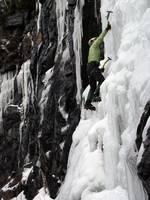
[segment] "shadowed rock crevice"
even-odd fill
[[[88,42],[92,37],[97,37],[100,33],[102,30],[101,17],[100,12],[100,8],[101,4],[100,0],[87,0],[89,1],[85,1],[85,4],[83,8],[83,30],[82,47],[82,58],[83,64],[81,70],[82,86],[84,90],[88,84],[88,81],[86,73],[86,68],[88,59],[88,53],[89,49]],[[101,49],[101,59],[105,58],[104,57],[104,47],[102,44]]]

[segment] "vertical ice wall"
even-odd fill
[[[103,18],[103,24],[106,24],[106,19],[104,18],[106,11],[111,9],[113,10],[113,14],[110,20],[111,21],[112,29],[111,33],[105,41],[106,53],[108,55],[113,55],[113,61],[109,69],[108,77],[102,87],[102,94],[104,109],[107,115],[108,123],[108,130],[104,137],[105,153],[104,151],[105,161],[105,166],[106,174],[111,174],[107,180],[106,186],[109,188],[119,185],[125,186],[128,191],[129,198],[133,200],[140,199],[145,199],[141,183],[136,174],[136,156],[134,150],[134,144],[137,126],[143,109],[145,104],[149,98],[149,91],[150,87],[149,82],[150,75],[149,74],[149,66],[150,62],[149,55],[149,32],[150,32],[148,19],[150,15],[150,4],[147,0],[143,1],[121,1],[102,1],[102,6],[101,10]],[[113,153],[111,162],[115,160],[114,169],[110,170],[110,159],[109,155]],[[111,147],[109,140],[114,144]]]

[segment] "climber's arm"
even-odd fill
[[[108,31],[108,30],[105,29],[94,42],[93,45],[93,46],[98,47],[99,47],[102,42],[103,42],[104,38],[106,35]]]
[[[109,22],[108,22],[107,26],[104,31],[100,34],[96,40],[94,41],[93,46],[98,47],[99,47],[99,45],[103,42],[104,38],[108,32],[110,29],[111,31],[111,26]]]

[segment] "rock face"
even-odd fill
[[[149,189],[150,185],[150,161],[149,157],[150,153],[150,126],[147,130],[146,138],[144,142],[143,141],[144,147],[144,149],[141,160],[138,164],[137,168],[138,170],[138,175],[141,180],[142,181],[145,188],[147,192],[149,198],[150,200],[150,193]],[[142,146],[143,135],[143,131],[145,127],[149,117],[150,117],[150,102],[149,100],[146,104],[140,120],[139,124],[137,128],[137,133],[136,142],[137,150],[139,151],[141,146]]]
[[[0,194],[4,199],[8,200],[16,196],[23,191],[27,200],[32,200],[36,195],[41,187],[48,188],[51,197],[55,198],[58,190],[65,176],[69,151],[72,141],[72,135],[80,119],[80,105],[77,101],[76,97],[77,91],[76,56],[74,50],[73,40],[75,12],[77,1],[73,0],[66,1],[64,34],[60,45],[59,43],[58,16],[56,11],[58,6],[55,0],[39,0],[40,4],[33,0],[28,1],[20,0],[9,0],[4,1],[0,1],[0,21],[3,22],[0,26],[0,85],[1,89],[0,100],[0,175],[0,184],[1,190]],[[82,74],[85,74],[88,49],[87,40],[99,33],[100,21],[98,10],[101,2],[97,0],[97,9],[95,10],[95,5],[93,1],[87,1],[83,11],[83,21],[84,35],[83,46],[86,46],[86,52],[83,51],[83,59]],[[86,75],[82,76],[84,88],[86,85]],[[89,6],[93,9],[90,15],[87,14]],[[94,24],[89,23],[94,20]],[[88,21],[88,26],[85,25]]]

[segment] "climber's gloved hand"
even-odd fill
[[[108,23],[106,29],[107,31],[111,30],[111,26],[109,22]]]
[[[103,66],[101,69],[100,67],[101,73],[103,73],[105,69],[104,68]]]

